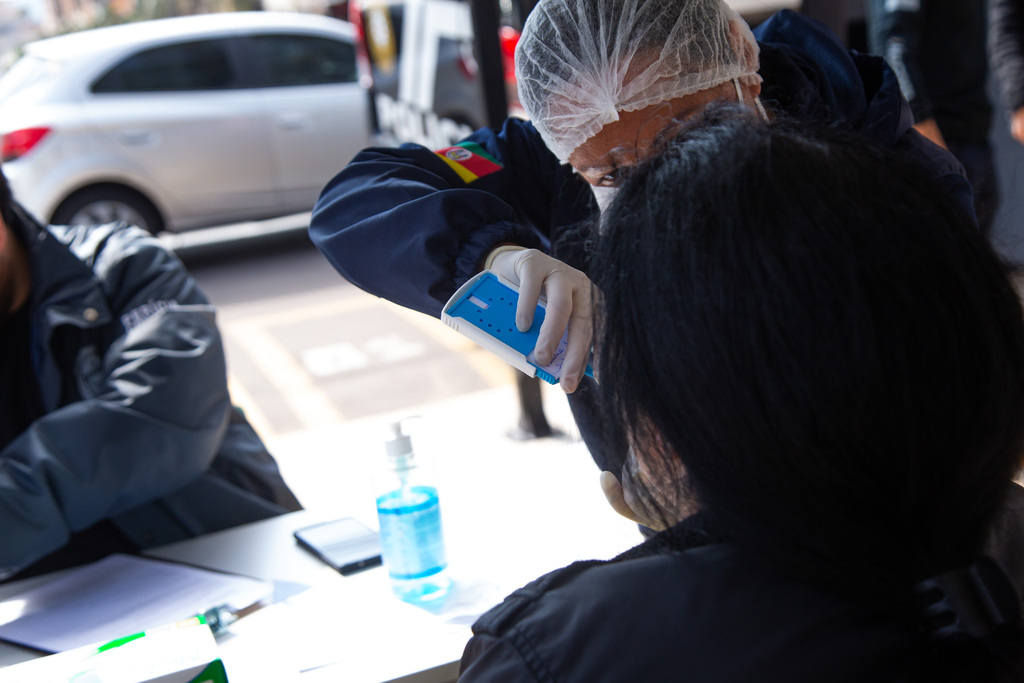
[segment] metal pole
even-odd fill
[[[487,116],[487,126],[499,129],[508,115],[508,105],[504,80],[504,73],[499,38],[499,21],[498,0],[470,0],[474,37]]]

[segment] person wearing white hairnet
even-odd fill
[[[826,28],[797,13],[783,10],[752,31],[722,0],[540,0],[529,16],[515,54],[520,98],[530,120],[508,119],[500,130],[480,129],[451,149],[432,150],[412,144],[363,150],[323,189],[310,223],[311,240],[344,277],[368,292],[435,317],[457,288],[481,269],[492,268],[521,285],[517,325],[527,330],[538,295],[547,297],[547,314],[534,352],[539,363],[547,364],[567,326],[569,337],[560,379],[583,437],[600,468],[618,472],[626,449],[608,440],[594,412],[597,384],[583,375],[590,348],[591,284],[586,274],[586,238],[596,212],[617,183],[621,171],[656,151],[659,141],[711,102],[740,101],[766,117],[778,113],[801,120],[834,122],[887,145],[907,148],[918,155],[941,184],[973,215],[971,189],[956,158],[913,131],[913,117],[894,76],[881,58],[849,52]]]

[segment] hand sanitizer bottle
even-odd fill
[[[429,481],[429,475],[416,461],[409,436],[403,433],[401,420],[390,424],[392,435],[386,443],[387,466],[376,502],[378,514],[383,561],[389,575],[394,593],[403,600],[418,605],[435,605],[444,598],[450,588],[437,489]]]

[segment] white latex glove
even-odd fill
[[[522,332],[529,330],[532,324],[535,308],[542,292],[546,298],[546,315],[540,329],[534,355],[539,365],[547,365],[552,361],[564,331],[568,328],[567,346],[561,370],[559,384],[567,394],[575,391],[584,374],[589,357],[592,335],[592,322],[591,281],[584,273],[535,249],[525,249],[516,251],[503,251],[496,255],[490,269],[519,287],[519,300],[516,315],[516,326]]]

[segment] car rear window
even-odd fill
[[[62,63],[27,54],[16,61],[0,80],[0,101],[5,100],[15,94],[26,89],[60,71]]]
[[[224,89],[236,86],[237,77],[232,68],[227,52],[227,46],[223,40],[204,40],[169,45],[142,51],[127,58],[115,66],[97,80],[91,88],[94,93],[157,92]]]
[[[357,81],[357,71],[354,45],[344,41],[312,36],[292,35],[270,35],[253,35],[249,41],[258,73],[257,82],[262,87],[293,86],[353,82]]]

